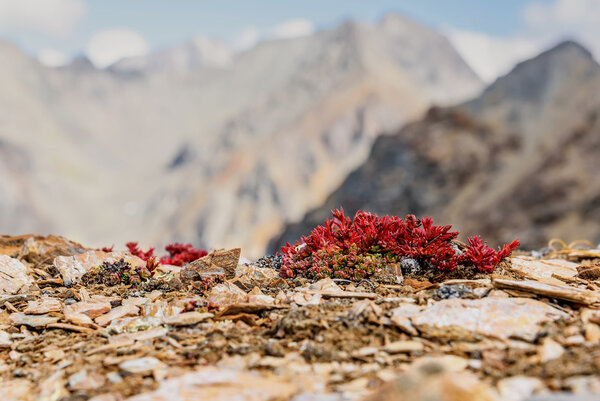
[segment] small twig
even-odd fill
[[[39,280],[35,282],[35,283],[39,285],[44,284],[52,284],[61,285],[61,287],[64,283],[62,279],[42,279],[44,280]]]
[[[373,291],[374,289],[375,291],[376,287],[370,280],[364,279],[357,283],[359,284],[357,285],[359,285],[364,282],[368,283],[371,287]]]
[[[345,279],[332,279],[332,281],[337,282],[342,282],[350,284],[354,283],[353,281]]]

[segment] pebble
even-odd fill
[[[119,368],[124,371],[131,373],[148,374],[157,369],[167,367],[164,363],[157,359],[153,357],[145,357],[126,361],[119,364]]]
[[[187,312],[181,313],[177,315],[163,318],[163,322],[166,324],[177,326],[193,325],[213,317],[214,316],[212,313],[191,311],[193,312]]]
[[[29,276],[30,269],[17,259],[10,257],[6,255],[0,254],[0,294],[15,294],[23,287],[33,284],[33,280]]]
[[[540,362],[543,363],[556,359],[561,357],[566,350],[558,343],[550,338],[546,337],[542,342],[539,352],[540,358]]]
[[[398,341],[386,345],[384,348],[385,351],[391,354],[402,353],[406,353],[421,352],[424,350],[424,346],[422,342],[416,341]]]
[[[584,326],[585,336],[585,337],[587,341],[595,344],[596,343],[600,342],[600,328],[597,324],[589,323]]]
[[[519,401],[523,400],[537,392],[546,389],[543,383],[539,378],[523,376],[515,376],[500,380],[497,384],[497,387],[503,401]]]
[[[40,315],[45,314],[51,312],[58,312],[62,311],[62,304],[60,300],[55,298],[41,298],[43,299],[29,301],[27,307],[23,311],[23,313],[28,314],[33,314]]]

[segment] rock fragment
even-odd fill
[[[210,291],[207,297],[208,301],[221,306],[228,306],[226,305],[241,303],[245,301],[247,296],[246,292],[245,292],[235,285],[229,282],[219,284],[215,285]]]
[[[48,324],[57,323],[59,320],[59,318],[45,315],[27,315],[23,313],[13,313],[9,316],[13,325],[19,326],[20,325],[24,325],[29,326],[35,328],[47,326]]]
[[[4,382],[0,385],[0,399],[5,400],[9,400],[30,401],[34,400],[33,390],[32,392],[33,387],[30,381],[23,379],[17,379]]]
[[[521,401],[531,396],[535,393],[546,389],[543,383],[539,378],[523,376],[513,376],[513,377],[502,379],[497,384],[498,391],[503,401]]]
[[[10,334],[5,331],[1,330],[0,331],[0,349],[3,348],[10,348],[10,347],[12,344],[12,340]]]
[[[439,301],[410,318],[411,322],[419,332],[426,337],[471,340],[475,340],[487,337],[503,339],[516,338],[533,341],[536,337],[540,329],[539,324],[568,316],[567,314],[539,301],[523,298],[486,298],[474,300],[451,299]]]
[[[529,278],[540,281],[559,284],[564,284],[560,279],[569,279],[575,277],[578,273],[577,268],[578,264],[562,259],[557,259],[539,260],[534,258],[522,256],[519,256],[510,258],[511,264],[511,270],[518,272]]]
[[[0,294],[16,294],[22,287],[32,285],[33,281],[29,275],[30,269],[18,260],[6,255],[0,255]]]
[[[424,350],[424,346],[422,342],[418,341],[398,341],[386,345],[383,350],[391,354],[402,353],[408,353],[421,352]]]
[[[288,400],[299,391],[299,384],[269,376],[213,367],[204,367],[192,372],[164,381],[156,391],[131,397],[126,401],[143,401],[147,400],[160,401],[231,400],[265,401]]]
[[[545,296],[552,298],[559,299],[584,305],[591,305],[596,303],[600,303],[600,294],[596,292],[561,284],[554,284],[528,280],[522,281],[502,279],[494,279],[494,287],[501,288],[523,291]]]
[[[241,252],[241,248],[234,248],[236,249],[224,250],[216,250],[207,255],[188,264],[181,270],[181,281],[184,283],[188,283],[199,279],[206,276],[217,275],[221,275],[229,279],[234,278]]]
[[[127,316],[134,316],[138,315],[139,311],[138,307],[132,304],[126,304],[115,308],[104,314],[96,318],[95,321],[98,325],[103,326],[107,325],[114,320],[120,318]]]
[[[29,235],[22,236],[23,242],[18,254],[19,259],[24,260],[35,265],[50,265],[57,256],[70,256],[79,254],[87,251],[83,246],[75,242],[69,240],[61,236],[51,235],[45,237],[41,236],[36,236]]]
[[[210,318],[214,316],[212,313],[191,311],[193,312],[187,312],[181,313],[177,315],[172,316],[163,318],[163,322],[166,324],[178,326],[194,325]]]
[[[563,347],[555,341],[550,338],[545,338],[542,342],[539,352],[540,360],[541,364],[561,357],[565,351]]]
[[[93,268],[100,266],[105,261],[112,263],[124,258],[124,261],[129,263],[133,266],[141,266],[145,265],[145,261],[126,252],[114,252],[108,253],[100,251],[90,251],[73,256],[58,256],[54,261],[54,265],[61,275],[66,286],[72,285],[78,282],[81,277]]]
[[[62,304],[60,300],[55,298],[42,298],[38,300],[33,300],[28,302],[28,306],[23,310],[23,313],[28,314],[45,314],[51,312],[60,312],[62,309]]]
[[[240,265],[236,271],[236,275],[238,278],[239,282],[249,289],[258,286],[266,287],[279,278],[279,273],[276,269],[259,267],[252,265]]]
[[[409,318],[419,313],[423,308],[414,304],[406,303],[402,303],[400,306],[392,310],[392,315],[390,319],[393,324],[405,332],[409,334],[415,336],[419,334]]]
[[[486,384],[478,380],[476,376],[468,372],[449,372],[434,364],[427,364],[418,368],[414,368],[401,375],[395,380],[385,385],[365,400],[370,401],[489,401],[497,401],[496,392]]]
[[[91,319],[95,319],[95,318],[108,312],[111,310],[111,304],[107,302],[97,301],[98,302],[82,301],[74,304],[68,305],[64,307],[65,314],[70,314],[77,313],[82,314],[87,316]]]
[[[597,324],[589,323],[584,326],[584,331],[586,340],[591,343],[594,344],[600,342],[600,328]]]
[[[134,359],[123,362],[119,364],[119,368],[124,371],[131,373],[148,374],[158,369],[162,369],[166,367],[164,363],[157,359],[153,357],[144,357],[142,358]]]
[[[75,373],[68,377],[68,384],[70,390],[94,390],[99,388],[105,384],[106,380],[104,375],[97,373],[89,373],[85,370],[82,370],[76,373]]]

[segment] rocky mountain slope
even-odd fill
[[[372,142],[380,133],[392,130],[423,112],[432,103],[447,103],[466,98],[480,89],[480,81],[442,36],[400,16],[389,15],[376,25],[348,22],[336,28],[302,38],[265,42],[252,49],[219,63],[200,60],[204,44],[194,43],[139,60],[125,60],[106,70],[97,70],[84,58],[66,67],[49,70],[8,44],[0,42],[0,152],[16,148],[23,167],[0,160],[0,231],[60,233],[94,245],[137,238],[145,245],[160,245],[169,240],[191,241],[204,247],[242,245],[249,256],[261,254],[268,240],[280,230],[284,221],[298,219],[311,207],[319,204],[367,155]]]
[[[587,238],[600,242],[600,188],[598,155],[600,151],[600,68],[587,50],[572,42],[565,42],[531,60],[519,64],[507,75],[499,79],[475,99],[454,107],[431,109],[423,119],[409,125],[393,136],[380,137],[375,143],[367,161],[352,173],[338,189],[332,193],[322,205],[308,213],[301,222],[288,226],[280,237],[273,241],[272,248],[297,238],[328,217],[330,209],[343,205],[348,212],[364,209],[379,213],[431,215],[438,221],[452,224],[462,232],[469,234],[480,233],[492,242],[498,243],[517,236],[525,247],[540,247],[553,237],[573,240]]]

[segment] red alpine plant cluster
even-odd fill
[[[483,272],[492,272],[498,264],[520,245],[517,239],[497,251],[484,244],[480,237],[469,238],[466,250],[462,254],[452,242],[458,236],[458,232],[450,232],[451,226],[436,226],[430,217],[418,219],[413,215],[407,215],[404,219],[394,216],[379,216],[363,211],[357,212],[353,219],[345,216],[342,208],[332,211],[333,219],[328,220],[294,245],[287,244],[282,248],[283,258],[280,274],[284,279],[298,276],[315,279],[330,277],[345,279],[360,280],[382,270],[391,263],[397,263],[404,258],[411,258],[417,260],[421,266],[432,266],[442,271],[454,270],[460,265],[473,266]]]
[[[166,265],[171,265],[180,266],[198,259],[209,254],[206,250],[194,248],[191,244],[185,244],[176,243],[165,246],[165,250],[170,254],[167,256],[160,257],[160,263]],[[126,245],[130,252],[132,254],[144,260],[154,257],[154,247],[145,252],[140,249],[137,242],[128,242]]]

